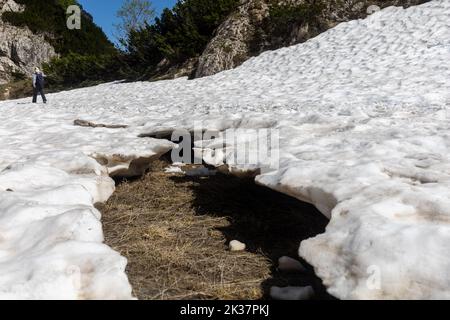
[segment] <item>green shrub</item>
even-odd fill
[[[50,87],[69,87],[89,85],[89,84],[116,80],[124,77],[127,73],[127,65],[124,61],[122,56],[118,54],[112,55],[83,55],[71,53],[61,58],[55,58],[49,63],[44,65],[44,71],[47,76],[47,80]]]
[[[253,51],[257,52],[268,49],[275,49],[287,44],[286,43],[291,37],[292,31],[296,28],[304,26],[308,26],[309,32],[308,38],[312,37],[321,32],[324,28],[321,24],[321,15],[326,8],[324,0],[308,0],[303,3],[297,5],[287,4],[280,4],[276,1],[270,5],[268,17],[264,19],[261,30],[257,30],[255,38],[250,45]],[[256,48],[262,43],[269,43],[271,47],[265,48]]]
[[[273,32],[277,33],[277,35],[281,35],[285,31],[292,25],[309,23],[317,21],[317,19],[324,9],[325,8],[324,4],[320,1],[310,1],[297,5],[281,5],[277,4],[270,6],[269,12],[270,20],[271,27],[273,28]]]
[[[19,81],[27,79],[27,78],[26,74],[20,71],[14,71],[14,73],[13,71],[11,75],[13,80],[14,81]]]

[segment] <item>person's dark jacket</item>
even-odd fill
[[[44,76],[42,72],[38,72],[33,74],[33,87],[36,88],[40,88],[40,89],[44,88]]]

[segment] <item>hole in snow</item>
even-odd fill
[[[102,211],[106,243],[128,258],[127,272],[136,296],[141,299],[268,299],[271,286],[313,286],[318,299],[331,299],[309,266],[307,272],[288,274],[277,270],[278,259],[284,255],[297,259],[300,241],[324,232],[328,220],[312,206],[255,184],[252,178],[238,178],[220,173],[202,176],[165,172],[166,168],[170,166],[168,160],[154,161],[148,173],[140,179],[118,183],[116,192],[107,203],[98,208]],[[231,240],[238,240],[246,244],[246,251],[232,252],[227,247]],[[194,166],[189,169],[198,169],[202,166]]]

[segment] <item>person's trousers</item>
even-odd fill
[[[44,103],[47,101],[45,96],[43,88],[37,86],[33,88],[33,101],[31,102],[35,103],[37,102],[37,98],[38,94],[40,94]]]

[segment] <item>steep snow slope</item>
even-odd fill
[[[152,83],[109,84],[50,95],[50,105],[31,105],[25,100],[1,103],[0,148],[0,189],[0,298],[131,298],[130,288],[124,273],[125,260],[103,244],[98,212],[93,207],[94,202],[106,200],[114,186],[106,175],[129,171],[137,172],[153,157],[165,152],[173,146],[170,142],[137,136],[169,128],[192,128],[200,121],[202,128],[224,130],[231,128],[274,128],[280,131],[280,169],[257,176],[257,182],[316,205],[331,220],[326,233],[301,243],[300,254],[312,264],[332,294],[340,298],[450,298],[450,141],[449,107],[450,100],[450,1],[436,0],[424,5],[407,9],[389,8],[362,20],[342,24],[307,43],[267,53],[248,61],[237,69],[193,81],[182,79]],[[110,124],[126,124],[128,128],[116,129],[75,127],[72,122],[77,119]],[[210,149],[217,141],[201,142],[207,162],[216,163],[221,159],[211,157]],[[247,169],[236,166],[233,170]]]

